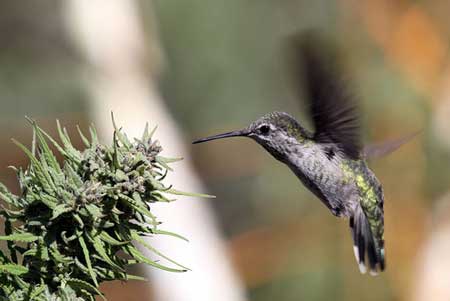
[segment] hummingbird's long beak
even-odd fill
[[[249,135],[249,131],[247,130],[236,130],[238,131],[233,131],[221,134],[215,135],[200,139],[195,140],[191,143],[196,144],[201,143],[213,140],[225,138],[241,136],[247,136]]]

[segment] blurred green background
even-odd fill
[[[161,54],[153,63],[161,70],[156,78],[160,92],[183,133],[185,146],[190,147],[196,167],[210,190],[217,198],[211,202],[227,240],[233,263],[246,288],[250,300],[420,300],[417,285],[426,283],[420,276],[433,266],[422,266],[435,232],[445,230],[449,220],[450,146],[450,106],[450,74],[448,49],[450,38],[449,2],[442,0],[423,1],[355,0],[326,1],[274,0],[190,0],[156,0],[136,2],[144,31],[153,37],[145,41],[151,49],[156,31]],[[354,261],[347,221],[335,219],[318,200],[306,190],[289,170],[274,160],[255,143],[244,139],[221,141],[199,146],[189,146],[192,139],[243,127],[261,115],[274,110],[286,111],[306,122],[302,106],[290,81],[283,44],[289,35],[311,29],[324,33],[341,49],[351,74],[351,87],[360,98],[365,140],[374,142],[395,138],[422,128],[421,135],[391,155],[371,162],[371,166],[384,186],[387,271],[378,277],[361,276]],[[16,186],[13,172],[6,169],[7,165],[26,165],[25,157],[10,142],[11,136],[27,142],[32,135],[23,116],[33,116],[47,129],[52,129],[56,118],[62,120],[73,133],[74,124],[86,125],[91,122],[88,94],[84,85],[86,69],[84,60],[72,43],[70,34],[65,28],[64,1],[47,0],[36,2],[3,0],[0,6],[0,139],[2,147],[0,154],[0,180],[11,187]],[[449,255],[438,251],[433,256],[440,258]]]

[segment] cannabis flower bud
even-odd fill
[[[152,138],[154,131],[149,132],[147,125],[141,138],[130,141],[115,124],[113,119],[115,131],[111,147],[101,144],[94,128],[90,127],[90,139],[86,138],[78,127],[79,134],[86,147],[82,152],[74,148],[65,128],[57,124],[61,145],[32,121],[34,136],[31,151],[19,142],[14,141],[31,160],[27,169],[16,169],[21,190],[19,195],[12,194],[4,185],[0,185],[0,197],[6,204],[0,210],[5,222],[5,234],[0,239],[7,241],[9,257],[0,251],[0,299],[15,300],[78,300],[94,300],[94,295],[101,295],[98,289],[99,283],[112,280],[142,279],[141,277],[127,274],[124,268],[132,264],[143,263],[172,272],[182,272],[188,269],[165,256],[151,246],[144,236],[171,235],[182,239],[179,235],[158,228],[160,223],[151,211],[151,204],[155,202],[169,202],[168,194],[180,194],[205,197],[206,195],[183,193],[165,185],[161,182],[171,168],[167,165],[178,160],[160,156],[162,149],[158,141]],[[170,263],[170,267],[143,256],[137,245],[147,249]],[[61,166],[52,151],[52,146],[65,158]]]

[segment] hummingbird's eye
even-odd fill
[[[264,135],[267,135],[269,133],[270,129],[271,128],[267,125],[261,125],[259,128],[259,132]]]

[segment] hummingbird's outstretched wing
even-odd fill
[[[337,69],[336,55],[323,50],[331,49],[310,34],[294,40],[294,45],[297,58],[296,63],[298,73],[297,78],[303,79],[307,94],[310,113],[315,128],[314,139],[320,143],[334,143],[344,154],[353,159],[359,159],[361,154],[360,131],[356,101],[350,92]]]
[[[414,132],[404,136],[396,139],[383,142],[366,146],[364,148],[362,151],[362,156],[368,159],[373,158],[378,158],[386,155],[394,151],[404,144],[408,142],[419,134],[421,130]]]

